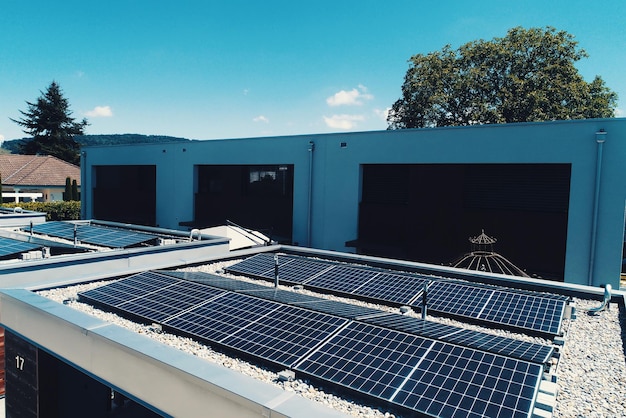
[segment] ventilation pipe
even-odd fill
[[[194,234],[195,235],[197,235],[197,240],[200,241],[201,239],[201,233],[199,229],[195,229],[195,228],[190,231],[190,235],[189,240],[192,241],[193,241]]]
[[[612,285],[608,284],[605,286],[604,295],[604,299],[601,305],[597,307],[589,309],[590,314],[591,313],[595,313],[600,312],[605,310],[609,310],[611,298]]]
[[[602,171],[603,147],[606,137],[607,132],[602,129],[596,133],[597,152],[596,159],[596,164],[595,185],[593,205],[591,240],[591,245],[589,262],[588,283],[589,286],[593,286],[593,277],[595,262],[597,231],[600,191]]]

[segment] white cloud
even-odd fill
[[[4,142],[5,138],[3,134],[2,136],[0,133],[0,145]]]
[[[254,122],[258,122],[269,123],[269,119],[262,115],[260,115],[254,118],[253,119]]]
[[[367,88],[363,85],[359,85],[358,88],[359,89],[355,88],[349,91],[342,90],[327,98],[326,101],[329,106],[356,105],[358,106],[363,105],[364,101],[371,100],[375,97],[367,92]]]
[[[108,106],[96,106],[94,109],[86,112],[86,116],[94,118],[101,117],[112,117],[113,115],[112,109]]]
[[[379,118],[382,120],[386,121],[389,114],[389,111],[392,109],[390,108],[389,107],[382,110],[380,109],[374,109],[374,112],[377,116]]]
[[[357,126],[357,122],[363,121],[365,118],[361,115],[353,115],[344,114],[340,115],[334,115],[330,117],[323,116],[325,122],[328,127],[336,129],[350,130]]]
[[[625,114],[624,110],[617,108],[616,108],[614,112],[614,116],[617,117],[624,117],[625,115]]]

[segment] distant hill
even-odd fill
[[[81,146],[95,146],[118,145],[133,144],[150,143],[181,142],[192,141],[188,139],[168,136],[154,135],[128,134],[103,134],[101,135],[84,135],[76,136],[75,139]],[[1,148],[11,153],[18,153],[18,148],[20,143],[32,140],[29,138],[22,138],[3,142]]]

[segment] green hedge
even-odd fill
[[[33,202],[5,203],[1,205],[4,207],[10,208],[19,207],[25,210],[43,212],[47,214],[46,219],[47,221],[68,220],[79,220],[81,213],[81,201],[56,201],[54,202]]]

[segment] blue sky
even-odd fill
[[[148,1],[4,0],[0,17],[0,140],[25,137],[19,126],[8,118],[20,118],[27,101],[35,101],[54,79],[60,84],[76,119],[88,118],[87,134],[135,133],[205,139],[377,130],[387,129],[384,113],[398,98],[411,55],[435,51],[448,44],[455,48],[472,40],[502,37],[511,27],[552,27],[570,32],[590,56],[576,65],[587,82],[599,74],[620,97],[618,115],[623,116],[626,109],[626,1],[608,0],[600,2],[551,0],[509,2],[482,0],[477,2],[453,1],[425,2],[421,1],[319,0],[315,2],[279,1]]]

